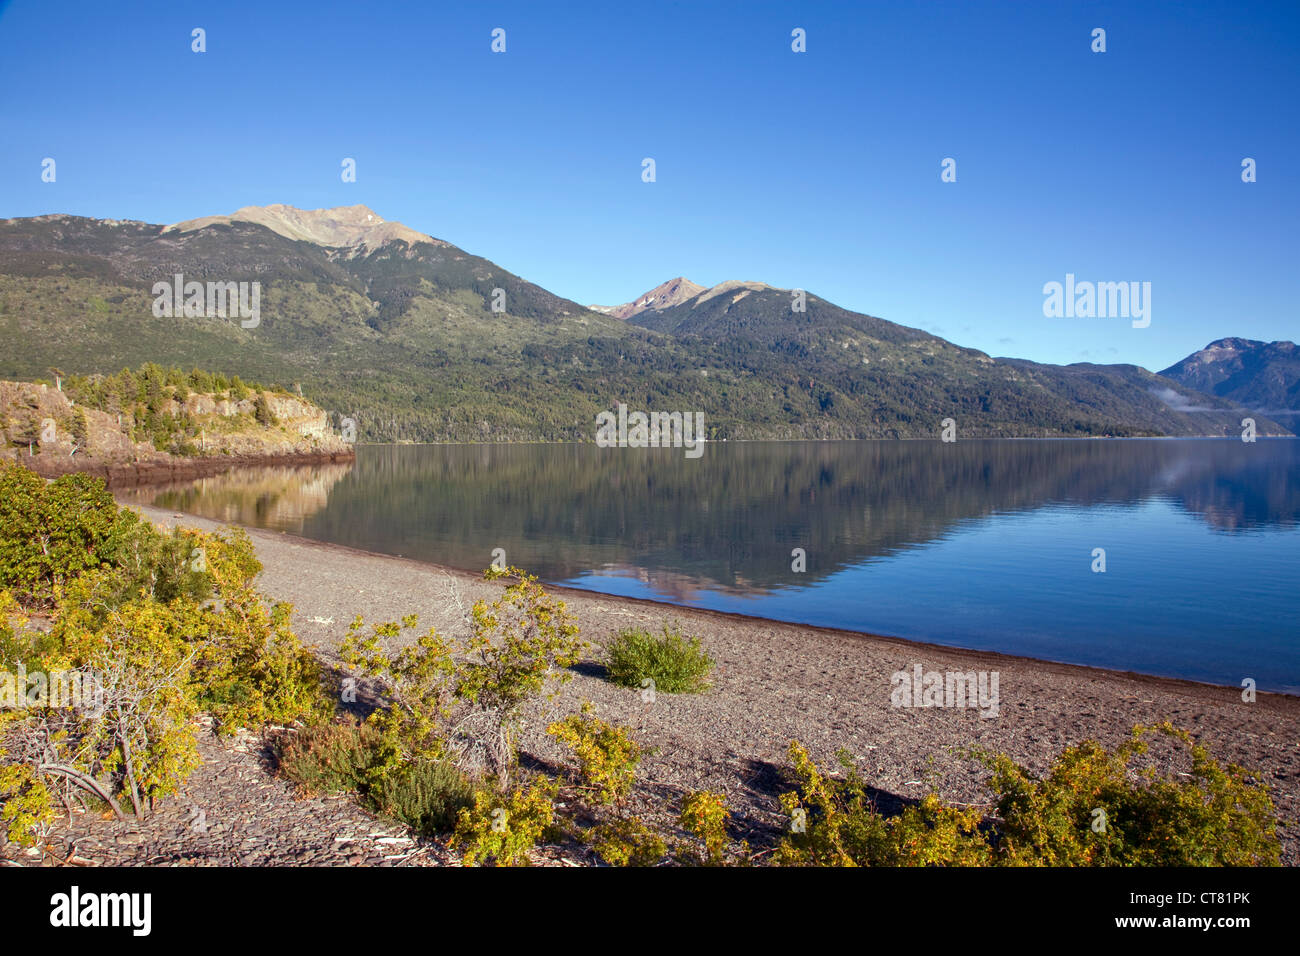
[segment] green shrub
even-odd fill
[[[546,732],[569,746],[578,761],[580,786],[590,800],[600,805],[621,805],[630,794],[635,781],[636,768],[642,754],[641,748],[629,737],[626,729],[615,726],[592,716],[584,706],[583,713],[569,715],[564,721],[552,723]]]
[[[179,599],[201,603],[213,594],[214,582],[199,559],[201,543],[198,532],[175,527],[169,532],[161,531],[128,509],[117,514],[122,526],[105,556],[107,565],[118,573],[104,579],[99,599],[111,606],[138,595],[141,590],[164,604]]]
[[[474,805],[474,788],[462,773],[448,760],[422,759],[404,765],[380,777],[369,787],[368,796],[370,804],[383,815],[406,824],[419,833],[430,835],[450,831],[455,828],[461,811]]]
[[[1166,722],[1154,728],[1135,727],[1130,738],[1110,752],[1091,740],[1065,750],[1043,778],[1035,779],[1005,755],[980,757],[994,772],[989,786],[998,794],[999,838],[998,850],[1001,861],[1012,865],[1125,866],[1229,866],[1278,865],[1280,852],[1272,801],[1265,786],[1243,768],[1230,764],[1224,768],[1185,732]],[[1162,776],[1153,766],[1133,766],[1149,750],[1145,737],[1155,731],[1176,751],[1186,751],[1185,770]]]
[[[40,842],[56,819],[51,788],[33,767],[22,763],[0,764],[0,822],[3,826],[6,838],[13,843],[24,846]],[[7,753],[0,748],[0,759]]]
[[[46,699],[21,708],[0,710],[0,743],[7,769],[1,776],[0,795],[11,830],[25,814],[8,806],[39,803],[41,789],[58,791],[66,803],[75,789],[103,800],[120,817],[119,800],[129,798],[135,816],[142,816],[149,802],[175,793],[199,761],[193,719],[197,711],[190,682],[196,655],[190,639],[201,613],[197,606],[181,602],[165,605],[144,597],[100,613],[90,613],[81,603],[99,573],[76,579],[58,604],[48,636],[9,626],[1,644],[44,675],[95,675],[80,700],[62,701]],[[0,675],[8,685],[14,682],[6,661],[0,663]],[[40,826],[14,839],[39,839]],[[0,594],[0,608],[9,601]]]
[[[659,834],[635,817],[618,817],[599,824],[586,834],[597,854],[607,863],[614,866],[652,866],[664,859],[667,849],[665,841]]]
[[[709,866],[720,866],[725,864],[727,839],[726,824],[730,817],[724,796],[710,791],[691,792],[684,798],[678,824],[698,840],[699,846],[683,846],[678,849],[678,859],[683,862]]]
[[[451,846],[461,849],[465,865],[523,866],[529,864],[529,854],[554,821],[554,801],[557,790],[555,781],[542,778],[534,781],[526,789],[520,788],[504,793],[495,788],[482,787],[475,792],[472,806],[460,811]]]
[[[369,723],[348,723],[319,724],[281,739],[279,759],[281,773],[298,784],[307,795],[354,793],[371,809],[427,835],[453,830],[460,810],[473,805],[473,786],[449,761],[423,758],[392,766],[384,764],[385,741],[382,732]]]
[[[694,693],[703,691],[708,687],[707,676],[715,662],[702,650],[700,641],[697,637],[685,638],[678,628],[665,626],[660,636],[641,629],[626,629],[606,646],[606,664],[611,681],[623,686],[638,688],[647,686],[645,681],[650,680],[654,690],[669,693]]]
[[[300,786],[306,795],[333,795],[364,790],[375,762],[379,739],[378,733],[369,725],[349,723],[328,723],[308,727],[282,738],[278,749],[279,771]]]
[[[197,653],[194,690],[197,703],[218,718],[220,730],[322,720],[333,712],[334,702],[325,696],[322,669],[315,655],[301,644],[291,626],[292,606],[284,602],[268,606],[253,584],[261,568],[249,536],[240,529],[212,533],[187,530],[181,533],[179,551],[184,564],[178,575],[199,574],[214,602],[204,605],[202,615],[191,634]],[[176,544],[168,543],[163,553],[174,561]]]
[[[271,426],[276,424],[277,422],[266,396],[262,393],[258,393],[255,402],[255,418],[258,423],[265,426]]]
[[[454,751],[464,767],[483,765],[477,776],[494,775],[501,789],[507,790],[515,761],[515,737],[524,703],[542,695],[553,696],[570,676],[564,669],[576,662],[583,646],[564,602],[552,598],[534,578],[515,568],[484,573],[488,579],[514,578],[496,602],[477,601],[472,608],[469,634],[465,639],[443,638],[434,628],[399,651],[390,650],[389,643],[419,624],[415,615],[372,626],[370,635],[363,634],[364,620],[355,619],[341,648],[342,659],[351,668],[383,683],[388,703],[368,718],[385,737],[385,765],[392,767],[417,758],[439,759]]]
[[[48,484],[19,468],[0,469],[0,575],[13,590],[0,589],[0,677],[20,664],[31,674],[93,674],[99,707],[42,705],[0,710],[0,816],[16,839],[41,839],[48,815],[42,807],[51,792],[89,807],[98,799],[120,817],[125,799],[138,817],[149,802],[175,793],[199,761],[193,718],[202,709],[215,714],[220,729],[321,720],[333,711],[334,703],[324,695],[320,664],[291,631],[289,604],[267,607],[252,584],[261,567],[246,534],[179,531],[165,536],[131,511],[119,510],[101,482],[76,474]],[[49,631],[27,628],[17,612],[21,605],[52,608]]]
[[[109,562],[122,536],[137,519],[133,512],[121,512],[102,480],[82,474],[65,475],[48,484],[32,471],[14,464],[0,463],[0,588],[12,589],[24,603],[43,605],[52,603],[55,586]]]
[[[111,606],[136,596],[141,589],[164,604],[180,597],[201,602],[213,592],[212,578],[196,568],[193,558],[198,533],[177,528],[165,534],[130,509],[120,509],[100,479],[81,474],[66,475],[50,483],[21,466],[0,464],[0,588],[11,589],[28,606],[50,606],[56,588],[91,570],[117,571],[111,581],[106,579],[96,599]]]
[[[578,764],[578,789],[587,808],[599,821],[596,825],[582,830],[581,835],[605,862],[615,866],[647,866],[664,859],[667,849],[664,839],[644,822],[626,813],[625,806],[634,786],[637,767],[643,752],[625,728],[615,726],[592,715],[590,703],[584,703],[582,711],[550,725],[546,731],[570,748]]]
[[[838,757],[845,775],[841,780],[824,775],[801,745],[794,741],[789,750],[797,791],[783,794],[780,805],[790,821],[790,832],[777,850],[774,861],[780,865],[873,866],[980,865],[992,862],[990,849],[980,828],[982,814],[976,811],[946,807],[933,793],[889,819],[877,812],[849,755],[842,750]]]
[[[393,621],[372,625],[369,634],[364,633],[364,620],[359,616],[354,619],[340,650],[343,661],[351,669],[382,683],[387,705],[377,709],[366,719],[381,741],[381,764],[392,769],[413,759],[440,757],[445,751],[444,735],[454,695],[455,643],[440,636],[434,628],[394,653],[388,646],[418,625],[417,615],[408,615],[399,622]]]
[[[485,579],[510,581],[497,601],[477,601],[471,610],[471,634],[464,646],[464,659],[457,664],[456,699],[494,718],[496,738],[501,741],[502,756],[493,766],[503,787],[507,784],[508,765],[513,761],[520,711],[527,701],[544,696],[553,700],[572,675],[566,670],[578,661],[585,645],[564,601],[551,596],[533,576],[513,566],[505,569],[488,568],[484,573]]]
[[[1006,755],[977,755],[993,772],[988,784],[997,797],[994,813],[987,819],[979,811],[948,806],[932,793],[894,817],[886,818],[875,809],[847,754],[839,756],[847,774],[840,780],[823,775],[800,744],[789,748],[797,789],[780,797],[792,827],[773,858],[777,864],[840,866],[971,866],[975,865],[1140,866],[1277,865],[1280,855],[1273,806],[1266,788],[1239,766],[1222,767],[1190,735],[1165,723],[1156,729],[1174,749],[1188,749],[1187,771],[1175,769],[1162,774],[1153,764],[1139,765],[1151,728],[1135,727],[1131,738],[1111,751],[1090,740],[1066,749],[1042,778],[1036,778]]]

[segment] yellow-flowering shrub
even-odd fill
[[[387,704],[368,719],[384,733],[388,748],[384,772],[413,757],[436,759],[451,753],[471,772],[494,776],[502,790],[508,789],[515,759],[515,736],[522,706],[531,698],[554,694],[570,676],[565,669],[578,661],[583,644],[563,601],[553,599],[533,577],[517,569],[487,570],[487,579],[512,579],[496,602],[478,601],[471,609],[469,633],[461,640],[440,636],[435,628],[396,654],[387,646],[419,623],[415,615],[373,626],[367,636],[362,618],[355,619],[341,651],[346,664],[363,675],[377,679],[383,686]]]
[[[621,805],[629,796],[635,781],[636,768],[642,754],[641,748],[629,736],[626,728],[616,727],[594,716],[584,707],[583,712],[571,715],[563,721],[552,723],[546,732],[570,747],[578,763],[579,785],[589,800],[602,805]]]
[[[976,754],[993,771],[988,783],[996,798],[990,813],[947,805],[932,793],[892,818],[878,813],[846,754],[840,754],[847,776],[837,781],[822,773],[799,743],[792,743],[790,753],[797,790],[782,795],[781,806],[790,819],[790,830],[775,853],[775,863],[788,865],[959,866],[1004,865],[1101,866],[1277,865],[1280,853],[1271,799],[1262,783],[1237,765],[1222,766],[1188,734],[1166,723],[1157,728],[1135,727],[1131,737],[1111,751],[1090,740],[1066,749],[1042,778],[1034,776],[1005,755]],[[1144,738],[1155,729],[1175,749],[1186,748],[1189,772],[1162,772],[1153,765],[1137,765],[1149,746]]]
[[[541,839],[554,820],[554,804],[557,788],[553,780],[542,778],[531,782],[529,786],[503,793],[493,788],[482,787],[475,793],[473,806],[460,811],[451,846],[461,850],[465,865],[521,866],[530,864],[529,853]]]
[[[1154,728],[1136,726],[1129,738],[1111,751],[1090,740],[1066,749],[1042,779],[1036,779],[1004,755],[980,757],[993,771],[990,787],[998,794],[998,861],[1011,865],[1104,866],[1235,866],[1278,865],[1280,852],[1272,801],[1264,784],[1239,765],[1222,766],[1188,734],[1166,722]],[[1148,751],[1147,737],[1155,732],[1173,750],[1185,753],[1186,773],[1162,774],[1153,766],[1135,766]]]
[[[15,592],[0,591],[0,676],[11,687],[22,672],[46,684],[74,676],[95,700],[61,701],[29,696],[0,711],[0,815],[14,840],[38,841],[49,823],[55,796],[68,809],[77,801],[98,800],[120,816],[124,800],[140,816],[152,800],[174,794],[199,762],[193,719],[201,709],[215,714],[221,728],[319,720],[333,708],[322,692],[320,664],[291,631],[289,605],[265,606],[253,583],[261,568],[247,534],[235,530],[214,534],[180,529],[165,535],[130,511],[119,509],[100,480],[77,475],[46,484],[22,468],[0,468],[0,488],[13,493],[0,510],[0,580],[14,584]],[[20,613],[21,604],[51,609],[48,632],[30,628]]]
[[[710,866],[724,865],[726,857],[725,852],[727,837],[726,826],[730,816],[725,799],[722,795],[707,790],[690,793],[684,798],[679,819],[679,825],[699,841],[701,849],[686,847],[678,856],[684,861]]]
[[[606,863],[615,866],[651,866],[663,860],[668,851],[666,842],[661,835],[638,818],[631,816],[620,816],[600,823],[585,833],[595,851]]]

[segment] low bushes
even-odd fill
[[[1222,766],[1186,732],[1166,722],[1154,728],[1137,726],[1129,739],[1111,751],[1089,740],[1066,749],[1043,778],[1036,779],[1004,755],[976,755],[992,769],[991,788],[997,795],[997,856],[1008,864],[1070,866],[1247,866],[1278,864],[1280,853],[1271,797],[1257,777],[1238,765]],[[1150,748],[1149,740],[1161,746],[1165,765],[1175,768],[1165,773],[1145,759]]]
[[[553,825],[555,811],[554,804],[557,788],[555,781],[545,778],[535,778],[525,787],[518,787],[506,793],[484,787],[475,792],[472,807],[460,810],[451,845],[461,851],[465,865],[479,865],[487,863],[499,866],[516,866],[529,864],[529,853]]]
[[[0,588],[11,590],[27,605],[48,606],[52,603],[54,588],[85,572],[111,563],[138,520],[132,512],[121,512],[101,481],[81,474],[64,475],[48,485],[43,478],[18,465],[0,462]]]
[[[568,746],[576,761],[577,790],[588,813],[597,819],[595,825],[577,830],[579,837],[589,843],[601,859],[614,866],[649,866],[661,861],[668,852],[666,841],[654,829],[627,812],[626,805],[634,786],[636,770],[644,751],[630,736],[627,729],[614,726],[594,716],[590,704],[584,704],[581,712],[549,725],[547,733]]]
[[[629,796],[635,781],[636,767],[642,755],[642,749],[631,738],[625,728],[616,727],[591,715],[589,708],[585,707],[582,712],[550,725],[547,732],[569,747],[577,760],[579,786],[592,803],[602,806],[621,806]]]
[[[287,737],[280,746],[280,771],[300,785],[306,793],[332,795],[351,792],[357,794],[363,804],[382,815],[400,822],[427,836],[453,830],[460,811],[473,804],[473,788],[469,780],[448,760],[417,758],[390,768],[385,766],[385,745],[382,733],[370,724],[346,722],[310,726]]]
[[[1077,866],[1205,866],[1278,865],[1280,851],[1272,802],[1265,787],[1240,766],[1222,766],[1186,733],[1166,723],[1155,728],[1135,727],[1130,738],[1110,751],[1090,740],[1066,749],[1044,776],[1038,779],[1005,755],[974,754],[992,771],[988,784],[996,799],[990,812],[947,806],[933,793],[890,819],[878,813],[846,754],[841,756],[845,777],[834,780],[820,771],[797,742],[789,748],[796,788],[780,798],[791,828],[776,852],[776,862],[787,865],[872,866],[950,865]],[[1164,772],[1142,761],[1153,733],[1182,761]]]
[[[161,532],[117,505],[98,480],[75,474],[48,484],[24,469],[0,467],[0,681],[15,697],[0,707],[0,814],[10,840],[27,844],[40,842],[53,819],[53,807],[107,808],[116,815],[144,815],[151,802],[175,793],[199,762],[194,718],[201,710],[213,713],[222,732],[269,723],[317,722],[333,707],[323,694],[321,666],[291,631],[289,605],[266,607],[252,584],[261,567],[244,533]],[[49,623],[36,629],[22,613],[23,608],[41,610]]]
[[[619,633],[605,648],[608,673],[613,682],[626,687],[647,688],[666,693],[699,693],[708,687],[707,677],[714,663],[702,649],[699,639],[684,637],[678,628],[665,626],[660,636],[641,629],[628,629]]]
[[[788,748],[796,790],[781,795],[780,804],[790,821],[790,832],[777,849],[774,860],[779,865],[853,866],[982,865],[991,862],[989,847],[979,829],[982,813],[945,806],[932,794],[894,818],[882,817],[868,797],[865,786],[846,752],[838,755],[844,776],[837,780],[819,769],[803,747],[796,742]]]
[[[584,646],[563,602],[553,598],[528,574],[513,568],[485,572],[487,578],[510,581],[497,601],[474,603],[465,635],[442,635],[434,628],[417,637],[415,615],[366,627],[361,617],[354,620],[341,650],[346,666],[375,684],[383,701],[359,727],[324,727],[300,734],[285,745],[281,758],[284,772],[310,790],[357,792],[369,806],[426,834],[453,830],[452,839],[468,864],[521,865],[553,822],[556,783],[544,777],[517,780],[516,738],[525,706],[536,699],[555,695]]]
[[[681,827],[696,839],[698,846],[684,845],[678,849],[678,860],[684,863],[709,866],[725,865],[727,861],[727,824],[730,818],[725,799],[722,795],[707,790],[689,793],[683,800],[678,822]],[[742,844],[738,849],[737,856],[743,860],[748,857],[748,847]]]
[[[380,736],[369,724],[330,723],[308,728],[281,738],[278,750],[280,772],[298,784],[307,796],[338,794],[363,791],[368,782],[369,772],[376,762]]]
[[[417,758],[454,759],[463,770],[476,777],[492,776],[502,791],[509,789],[515,763],[515,739],[524,705],[537,698],[555,695],[571,676],[566,669],[578,660],[584,645],[563,601],[554,600],[530,574],[512,568],[501,571],[488,569],[486,578],[511,580],[496,602],[477,601],[471,610],[468,635],[444,637],[433,628],[398,651],[389,645],[419,625],[416,615],[372,626],[367,635],[362,618],[355,619],[341,650],[346,666],[380,684],[386,703],[367,719],[382,738],[385,771]]]

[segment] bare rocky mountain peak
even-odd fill
[[[733,301],[754,292],[776,288],[761,282],[738,280],[728,280],[711,287],[706,287],[680,276],[669,280],[650,290],[632,301],[619,306],[590,306],[591,310],[627,319],[651,310],[663,310],[694,300],[695,304],[703,304],[718,295],[733,294]]]
[[[596,311],[626,319],[648,310],[656,310],[668,308],[689,300],[706,291],[705,287],[680,276],[669,280],[650,290],[631,302],[616,307],[591,307]]]
[[[214,225],[241,222],[255,223],[289,239],[309,242],[327,248],[346,248],[354,253],[370,252],[398,239],[410,243],[448,244],[393,221],[387,221],[363,204],[327,209],[305,210],[284,204],[272,204],[265,206],[246,206],[229,215],[209,216],[177,223],[166,227],[164,232],[191,232]]]
[[[696,305],[702,304],[719,295],[733,294],[732,302],[748,295],[753,292],[769,290],[776,288],[761,282],[740,280],[727,280],[704,291],[696,297]]]

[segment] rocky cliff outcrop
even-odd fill
[[[216,473],[236,464],[273,461],[300,462],[353,460],[352,446],[332,430],[327,413],[305,399],[270,391],[252,392],[237,400],[229,394],[190,393],[182,400],[168,398],[154,412],[184,425],[172,448],[160,449],[153,443],[139,408],[112,413],[78,404],[64,392],[45,384],[0,381],[0,460],[15,460],[46,476],[82,471],[96,473],[116,484],[185,478]],[[265,404],[261,422],[258,417],[258,402]]]

